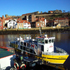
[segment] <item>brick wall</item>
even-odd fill
[[[31,22],[35,22],[35,18],[36,18],[34,14],[32,14],[31,17]]]
[[[61,24],[61,26],[69,26],[69,19],[61,19],[63,20],[58,19],[54,21],[54,23],[57,22],[57,24]]]
[[[36,27],[45,27],[45,22],[44,21],[40,22],[42,21],[38,22],[36,22]]]
[[[3,23],[4,22],[0,21],[0,29],[3,29]]]

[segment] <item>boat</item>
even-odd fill
[[[8,68],[12,66],[14,62],[13,61],[14,57],[15,59],[15,54],[9,50],[11,50],[12,49],[4,46],[0,46],[0,70],[8,70]]]
[[[46,35],[37,37],[35,39],[31,39],[31,37],[26,37],[24,40],[20,35],[20,37],[15,39],[15,41],[11,42],[10,41],[10,46],[15,48],[16,53],[17,52],[20,52],[20,54],[24,54],[25,56],[25,54],[32,55],[31,58],[33,55],[35,59],[36,58],[43,61],[43,62],[47,62],[53,64],[64,64],[64,63],[68,57],[69,55],[66,51],[60,48],[54,46],[55,37],[48,37],[47,33]],[[56,48],[56,52],[55,50]]]

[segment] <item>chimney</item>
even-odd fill
[[[1,21],[1,16],[0,19]]]
[[[2,19],[4,20],[4,15],[2,15]]]

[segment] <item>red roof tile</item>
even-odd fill
[[[50,11],[48,12],[52,12],[54,11]]]
[[[23,20],[20,18],[18,18],[17,21],[19,20]]]
[[[36,18],[36,21],[44,21],[45,19],[46,18],[38,17],[40,18]]]
[[[32,13],[26,13],[28,14],[23,14],[22,16],[28,15]]]
[[[23,23],[23,20],[19,20],[19,21],[16,22],[18,23]]]
[[[9,20],[13,18],[11,18],[5,18],[5,20]]]
[[[25,20],[18,20],[17,23],[26,23],[30,24],[30,22],[28,22]]]

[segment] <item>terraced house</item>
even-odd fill
[[[46,19],[41,17],[37,18],[35,18],[35,21],[31,23],[31,27],[46,27]]]
[[[0,29],[3,29],[3,21],[0,17]]]
[[[20,18],[18,19],[17,20],[17,29],[30,29],[31,27],[31,26],[30,22],[27,22],[27,20],[23,20]]]
[[[67,18],[56,18],[54,21],[54,25],[56,25],[60,24],[62,26],[69,26],[69,19]]]
[[[0,16],[0,29],[4,29],[3,28],[5,22],[5,19],[3,15],[1,18]]]

